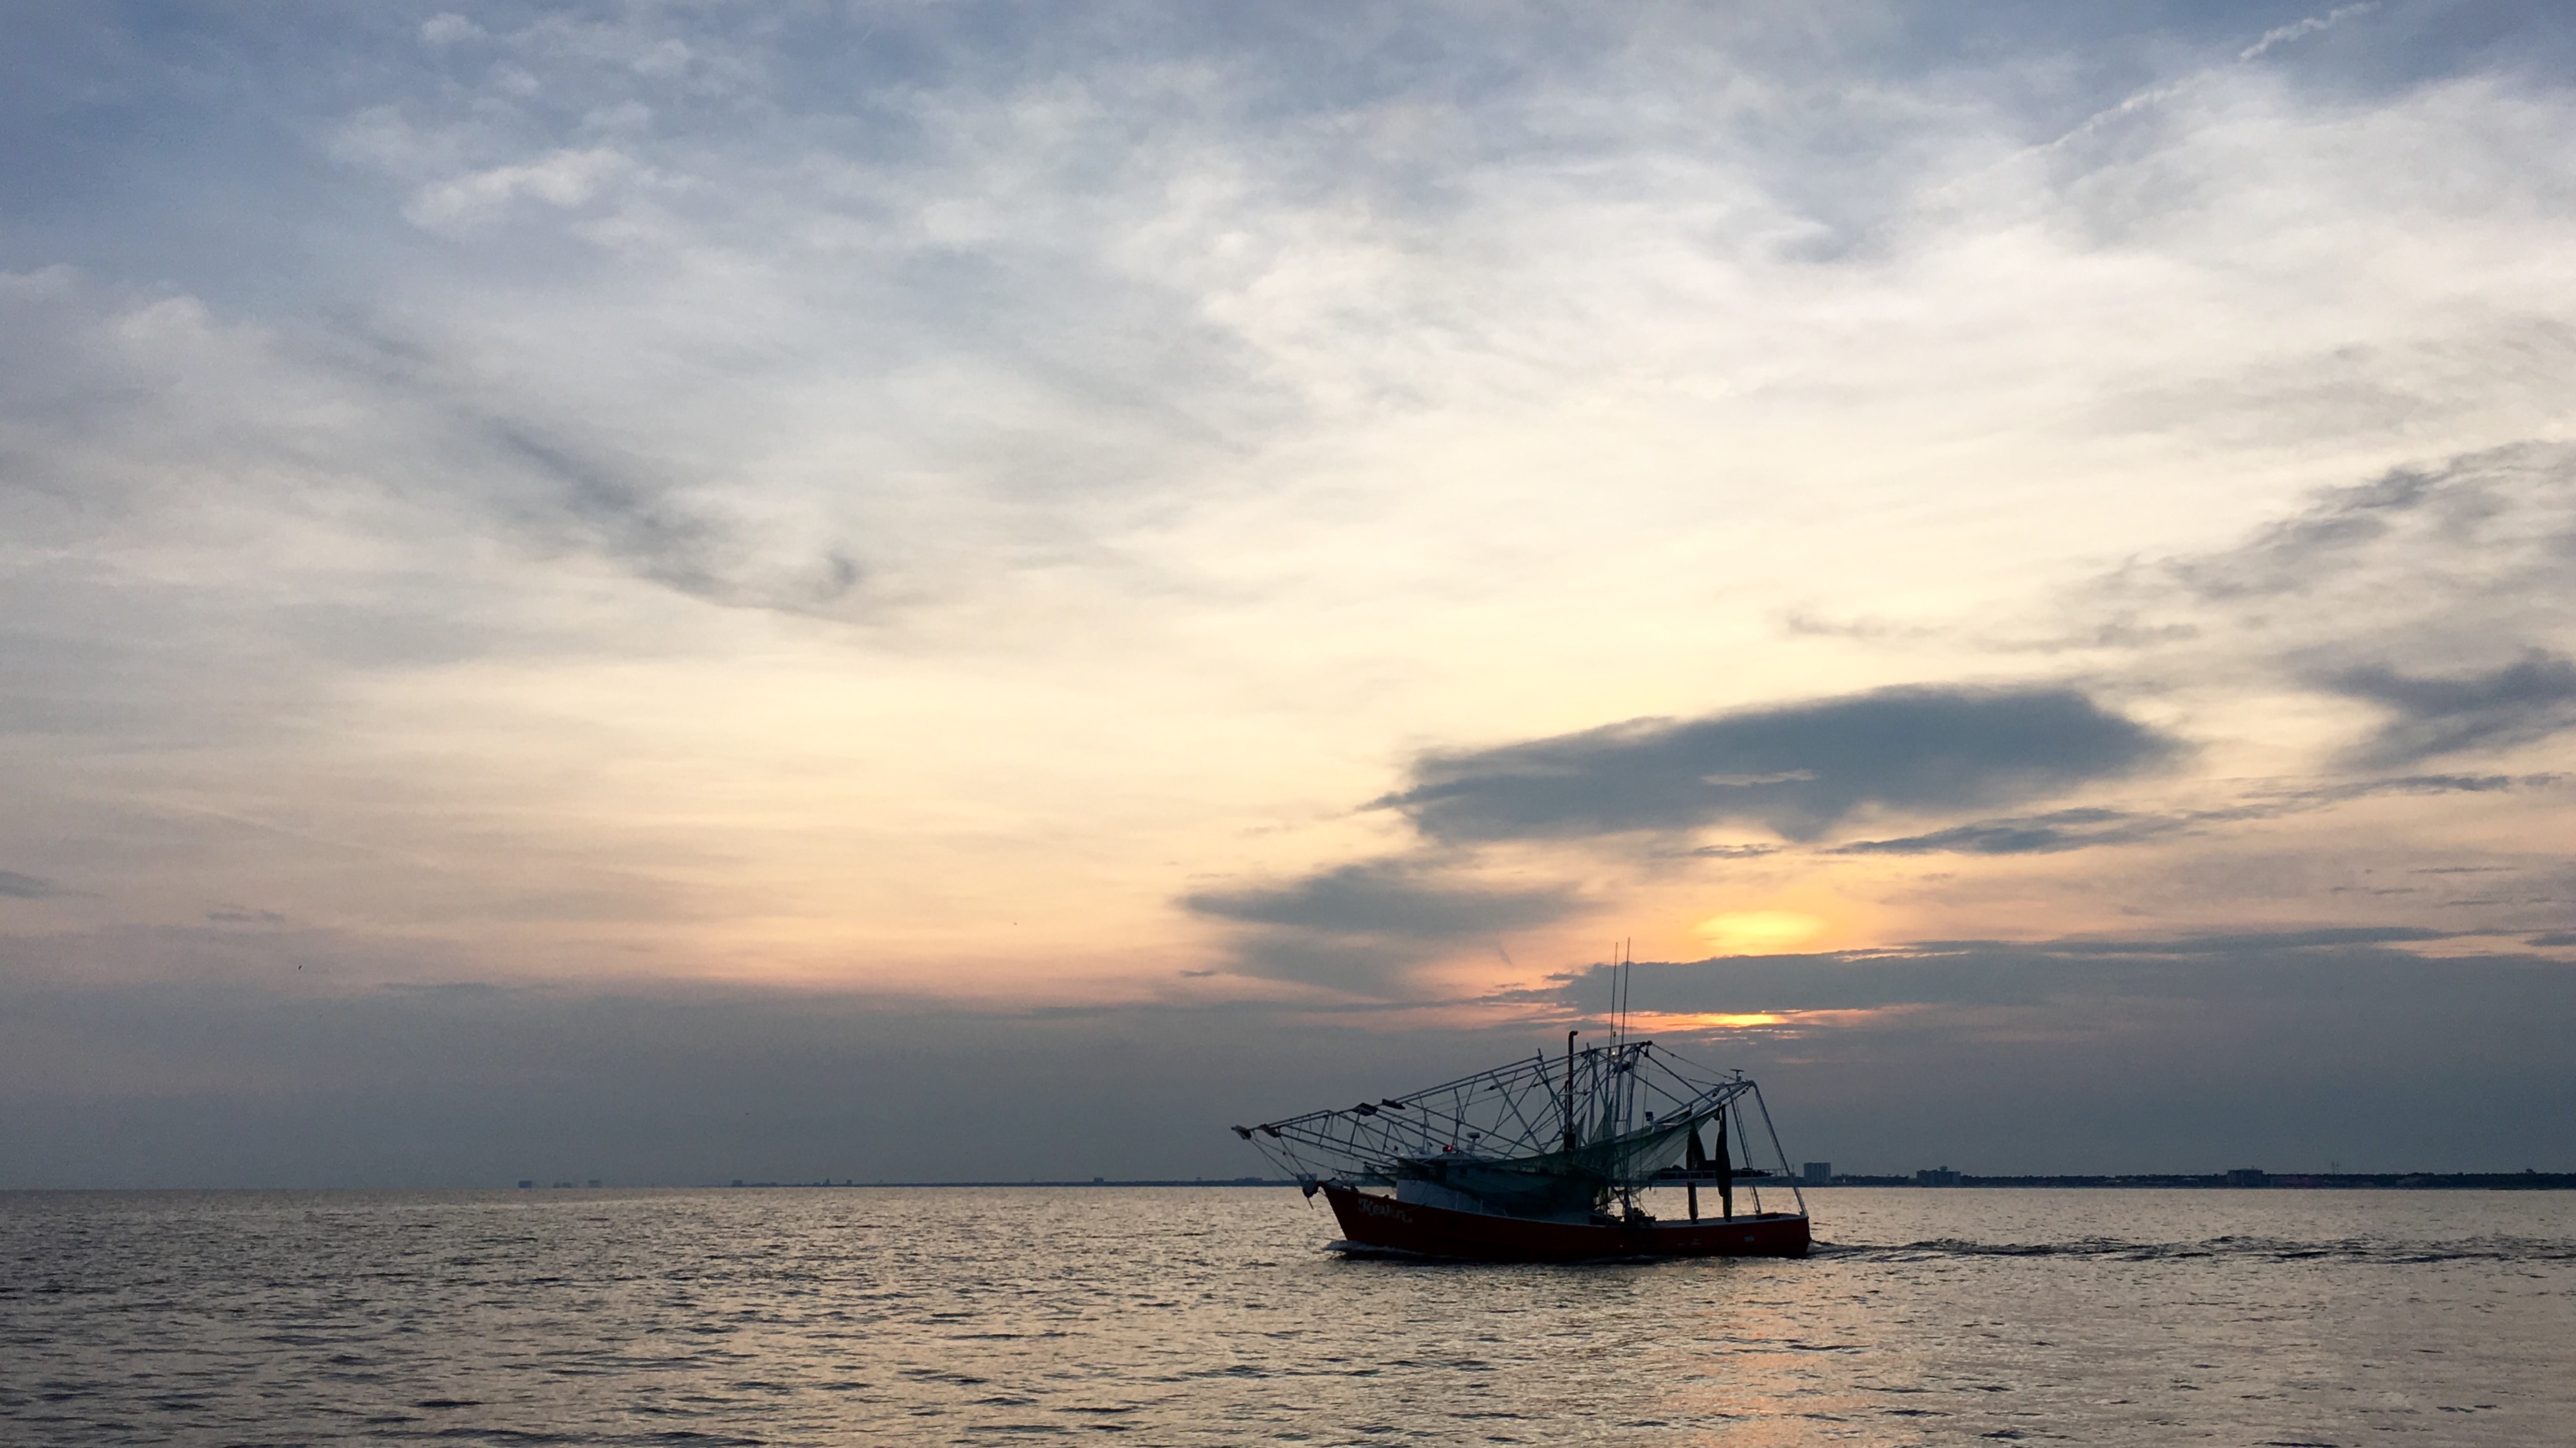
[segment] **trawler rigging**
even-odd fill
[[[1561,1063],[1542,1055],[1406,1094],[1234,1129],[1313,1194],[1326,1193],[1351,1245],[1455,1256],[1520,1259],[1683,1255],[1803,1255],[1809,1243],[1807,1216],[1758,1086],[1739,1072],[1711,1072],[1652,1042],[1624,1040],[1579,1049],[1571,1031]],[[1638,1193],[1659,1185],[1685,1188],[1686,1219],[1661,1222],[1644,1210]],[[1765,1183],[1785,1186],[1791,1211],[1765,1210],[1760,1194]],[[1719,1213],[1703,1219],[1698,1188],[1716,1187]],[[1750,1211],[1737,1213],[1737,1184],[1747,1188]],[[1754,1163],[1756,1145],[1768,1146],[1768,1166]]]

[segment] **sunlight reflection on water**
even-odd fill
[[[1824,1248],[1810,1259],[1513,1268],[1347,1260],[1323,1252],[1331,1219],[1284,1188],[860,1190],[0,1194],[0,1436],[12,1443],[287,1443],[320,1440],[830,1444],[1109,1434],[1149,1443],[1923,1443],[2057,1439],[2092,1444],[2550,1442],[2576,1414],[2564,1356],[2576,1333],[2576,1193],[1833,1190],[1809,1193]]]

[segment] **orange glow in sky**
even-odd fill
[[[181,978],[264,971],[281,941],[309,942],[345,982],[722,980],[1027,1005],[1275,999],[1331,1008],[1531,998],[1631,937],[1649,960],[1756,957],[1971,940],[2330,924],[2543,939],[2570,811],[2569,365],[2576,213],[2552,167],[2566,98],[2463,83],[2317,99],[2268,50],[2225,47],[2082,115],[2006,118],[1933,92],[1869,91],[1900,151],[1822,178],[1756,144],[1805,112],[1670,128],[1709,96],[1789,93],[1611,69],[1511,102],[1585,129],[1576,151],[1448,148],[1530,129],[1452,95],[1313,101],[1296,124],[1184,105],[1114,65],[1072,89],[884,90],[920,154],[834,153],[834,121],[781,113],[758,37],[704,35],[648,6],[627,46],[403,39],[400,103],[323,102],[297,125],[348,185],[313,196],[243,173],[208,190],[276,201],[282,251],[121,273],[125,230],[0,275],[9,393],[7,740],[0,927],[65,977]],[[700,55],[699,92],[600,57]],[[531,98],[624,96],[577,120]],[[1460,184],[1424,203],[1410,167]]]

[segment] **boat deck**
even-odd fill
[[[1321,1186],[1351,1246],[1475,1261],[1575,1261],[1629,1258],[1736,1256],[1803,1257],[1811,1245],[1809,1218],[1799,1214],[1771,1213],[1644,1223],[1614,1223],[1538,1220],[1456,1210],[1367,1194],[1341,1183],[1325,1182]]]

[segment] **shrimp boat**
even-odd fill
[[[1811,1243],[1808,1216],[1756,1083],[1735,1072],[1710,1072],[1645,1039],[1577,1049],[1571,1031],[1561,1064],[1545,1054],[1401,1096],[1232,1129],[1298,1182],[1307,1196],[1325,1195],[1344,1234],[1334,1250],[1512,1262],[1715,1256],[1805,1256]],[[1681,1188],[1684,1214],[1662,1220],[1646,1211],[1639,1196],[1652,1188]],[[1703,1215],[1701,1188],[1713,1188],[1713,1213]],[[1768,1163],[1756,1164],[1755,1144],[1768,1145]]]

